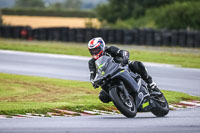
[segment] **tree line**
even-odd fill
[[[17,8],[41,8],[56,9],[80,9],[82,4],[82,0],[64,0],[64,2],[62,3],[59,2],[51,4],[45,4],[43,0],[16,0],[15,5],[14,7]]]
[[[200,16],[199,18],[200,10],[200,0],[108,0],[108,2],[99,5],[94,9],[89,12],[85,12],[81,11],[72,13],[73,12],[61,12],[66,9],[70,9],[79,10],[82,4],[82,0],[66,0],[62,3],[56,3],[49,5],[45,5],[44,0],[16,0],[15,7],[12,11],[9,9],[1,12],[13,13],[21,13],[20,15],[24,13],[29,13],[29,15],[33,15],[37,14],[38,8],[42,9],[40,14],[41,16],[47,15],[51,15],[70,16],[80,16],[85,17],[92,16],[92,17],[96,16],[100,20],[102,24],[102,28],[116,28],[120,29],[124,28],[128,29],[137,28],[143,28],[166,29],[194,29],[200,30]],[[42,8],[50,10],[48,11],[42,11],[44,9]],[[0,16],[0,24],[3,22]],[[35,10],[25,10],[31,8]],[[14,10],[19,9],[21,10]]]
[[[122,28],[132,28],[136,26],[137,27],[146,27],[144,26],[156,28],[181,29],[185,29],[187,28],[194,29],[200,29],[200,16],[199,18],[200,10],[200,1],[198,0],[122,0],[108,0],[108,3],[100,5],[96,9],[99,20],[103,21],[109,26],[117,27]]]
[[[64,0],[62,3],[60,2],[49,4],[50,3],[45,3],[44,0],[16,0],[13,8],[7,8],[1,9],[2,14],[7,15],[17,15],[36,16],[50,16],[69,17],[95,17],[95,15],[92,11],[88,10],[80,10],[82,5],[82,0]],[[1,20],[1,14],[0,17],[0,25],[2,21]]]

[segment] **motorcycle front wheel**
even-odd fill
[[[152,99],[155,104],[155,107],[152,108],[151,111],[155,116],[159,117],[163,117],[168,114],[169,110],[169,106],[167,101],[164,95],[163,94],[160,96],[155,96],[151,97],[151,101]]]
[[[124,91],[123,93],[119,88],[115,87],[116,88],[112,88],[109,92],[109,94],[114,104],[121,113],[128,118],[132,118],[136,116],[137,111],[133,97],[130,95],[129,94],[129,99],[127,102],[125,99]]]

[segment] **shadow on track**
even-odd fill
[[[122,119],[120,120],[125,119],[155,119],[164,118],[168,118],[166,117],[157,117],[153,116],[149,117],[139,117],[129,118],[124,117],[126,116],[122,117],[124,116],[119,117],[121,116],[114,117],[113,115],[113,117],[107,116],[109,117],[103,116],[105,117],[99,117],[96,119]]]

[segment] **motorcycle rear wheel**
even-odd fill
[[[129,100],[130,98],[129,102],[124,102],[123,97],[123,93],[120,89],[116,88],[112,88],[109,92],[109,94],[114,104],[121,113],[128,118],[132,118],[136,116],[137,111],[134,100],[131,95],[130,97],[129,95]]]

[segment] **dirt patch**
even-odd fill
[[[16,26],[29,26],[33,28],[54,27],[62,27],[79,28],[85,28],[85,24],[88,20],[88,18],[78,18],[70,17],[50,17],[32,16],[22,16],[8,15],[4,15],[2,16],[3,20],[3,23],[6,24]],[[100,23],[96,18],[95,18],[91,20],[98,28],[100,24]]]

